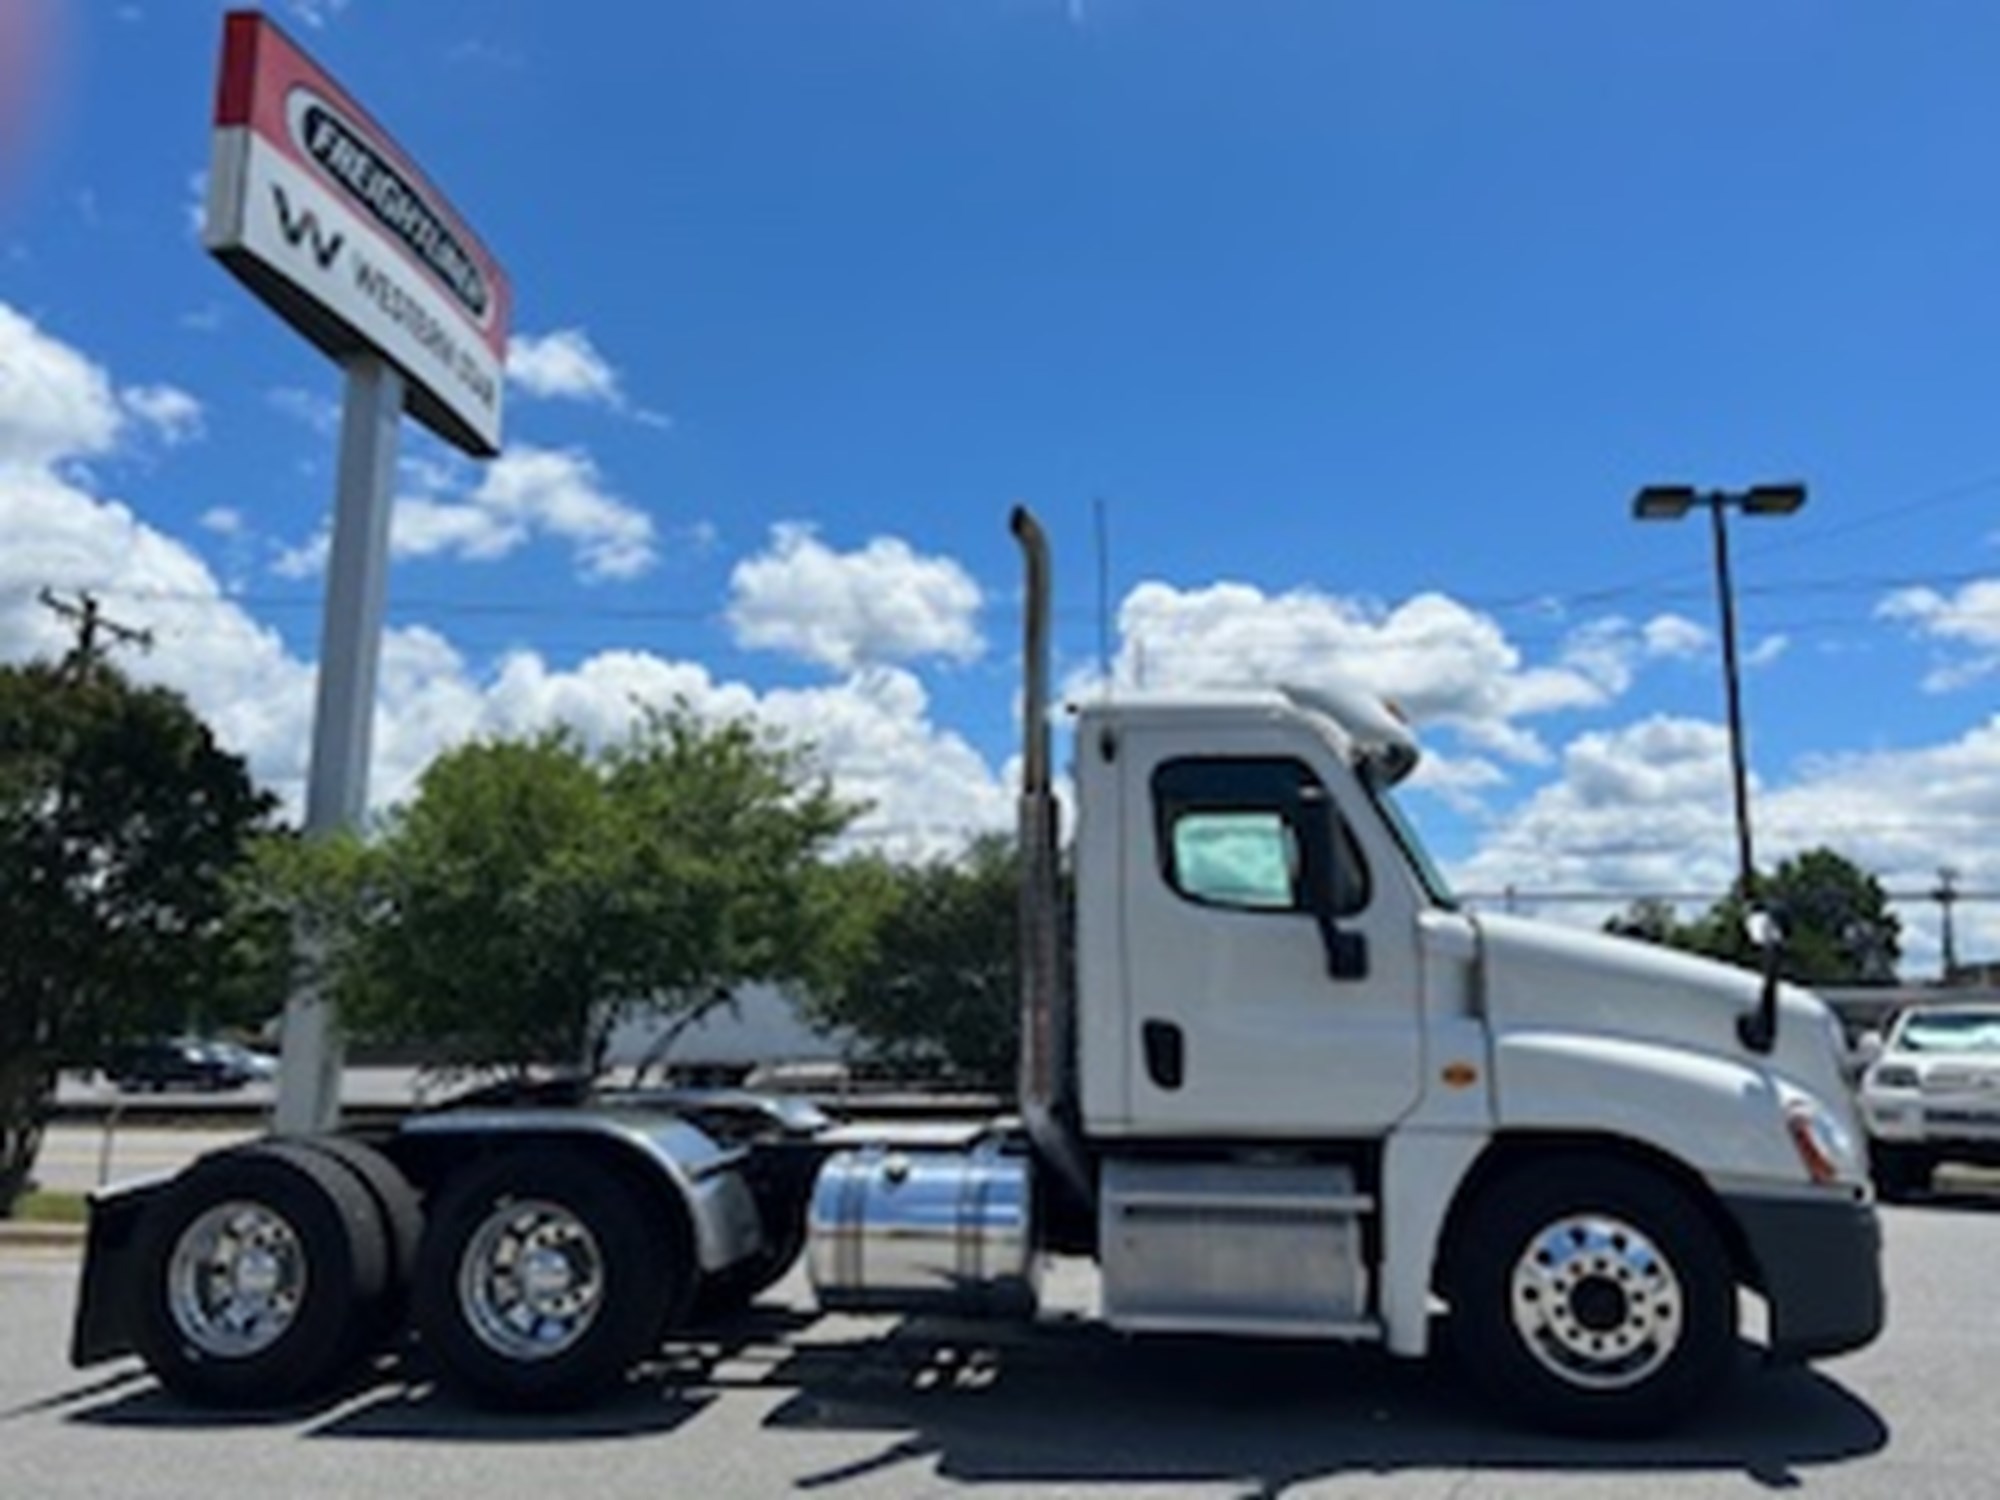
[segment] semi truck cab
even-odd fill
[[[1395,788],[1419,763],[1415,738],[1386,705],[1359,690],[1261,689],[1090,705],[1076,717],[1076,1130],[1100,1173],[1107,1316],[1130,1326],[1381,1337],[1396,1354],[1424,1354],[1438,1300],[1501,1299],[1472,1353],[1510,1401],[1610,1413],[1680,1357],[1664,1350],[1716,1316],[1718,1279],[1763,1295],[1774,1355],[1805,1358],[1865,1343],[1881,1325],[1877,1238],[1862,1133],[1840,1071],[1838,1027],[1816,998],[1781,986],[1772,1048],[1746,1044],[1741,1022],[1761,1004],[1757,976],[1641,943],[1460,909],[1397,805]],[[1178,1263],[1185,1286],[1124,1297],[1117,1274],[1148,1275],[1146,1240],[1169,1241],[1197,1221],[1212,1240],[1269,1241],[1255,1257],[1325,1283],[1318,1298],[1282,1297],[1225,1263],[1202,1285],[1196,1246],[1150,1255]],[[1514,1236],[1506,1267],[1486,1264],[1495,1224]],[[1134,1167],[1145,1173],[1139,1198],[1122,1204],[1116,1184]],[[1460,1306],[1452,1326],[1478,1327],[1475,1308]]]

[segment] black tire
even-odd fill
[[[133,1341],[152,1372],[174,1393],[201,1404],[246,1408],[279,1407],[325,1389],[349,1368],[365,1347],[367,1310],[376,1305],[388,1281],[389,1249],[381,1217],[358,1179],[342,1166],[294,1143],[265,1142],[209,1158],[186,1171],[140,1223],[137,1265],[142,1279]]]
[[[388,1234],[392,1277],[406,1286],[414,1274],[423,1228],[422,1200],[403,1173],[382,1151],[352,1137],[331,1135],[298,1137],[296,1143],[337,1160],[361,1181],[381,1214]]]
[[[480,1404],[513,1409],[559,1409],[583,1404],[621,1380],[641,1357],[657,1348],[661,1331],[690,1293],[693,1266],[685,1231],[601,1162],[580,1151],[531,1147],[474,1165],[446,1190],[429,1217],[419,1258],[413,1310],[422,1340],[448,1382]],[[545,1279],[542,1287],[522,1284],[531,1275]]]
[[[362,1183],[383,1223],[387,1237],[388,1269],[385,1283],[374,1307],[365,1311],[370,1323],[371,1342],[378,1345],[402,1330],[406,1317],[423,1230],[423,1215],[420,1197],[397,1165],[378,1149],[348,1136],[324,1135],[296,1138],[296,1143],[336,1161]]]
[[[1481,1191],[1460,1224],[1448,1287],[1451,1343],[1468,1376],[1495,1402],[1539,1428],[1595,1435],[1639,1435],[1679,1425],[1719,1392],[1734,1367],[1737,1340],[1734,1280],[1723,1245],[1701,1206],[1670,1180],[1641,1166],[1576,1154],[1517,1168]]]
[[[1930,1189],[1935,1162],[1922,1148],[1890,1143],[1871,1143],[1871,1173],[1879,1197],[1886,1202],[1899,1203],[1908,1201]]]

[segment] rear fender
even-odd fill
[[[689,1121],[675,1114],[632,1110],[506,1109],[502,1110],[446,1110],[405,1119],[399,1137],[428,1155],[440,1149],[454,1155],[536,1144],[565,1144],[600,1153],[684,1210],[698,1264],[704,1272],[716,1272],[760,1250],[764,1237],[756,1200],[743,1170],[751,1152],[745,1148],[724,1146]]]

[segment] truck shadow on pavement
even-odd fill
[[[1552,1470],[1620,1476],[1669,1471],[1738,1472],[1769,1488],[1798,1487],[1804,1470],[1858,1459],[1884,1448],[1890,1433],[1877,1412],[1837,1382],[1809,1369],[1763,1369],[1748,1349],[1731,1391],[1694,1427],[1669,1437],[1635,1442],[1597,1442],[1522,1432],[1506,1425],[1447,1373],[1352,1349],[1185,1339],[1125,1340],[1092,1323],[1055,1321],[1027,1327],[948,1322],[832,1319],[767,1305],[699,1337],[676,1340],[616,1398],[581,1412],[531,1416],[479,1412],[436,1390],[416,1357],[378,1367],[313,1409],[247,1420],[294,1422],[312,1439],[525,1443],[611,1437],[667,1437],[719,1400],[764,1400],[763,1426],[772,1431],[880,1436],[879,1446],[853,1460],[794,1473],[790,1488],[824,1492],[905,1470],[912,1485],[937,1477],[973,1483],[1226,1482],[1259,1497],[1343,1473]],[[78,1393],[70,1420],[124,1426],[194,1427],[244,1421],[186,1407],[150,1383]]]
[[[772,1378],[793,1392],[766,1420],[773,1429],[882,1431],[885,1446],[869,1459],[797,1478],[800,1489],[832,1489],[863,1474],[910,1465],[966,1481],[1235,1482],[1250,1496],[1277,1496],[1297,1484],[1341,1474],[1431,1469],[1596,1471],[1611,1474],[1681,1469],[1741,1472],[1776,1488],[1799,1484],[1799,1469],[1863,1457],[1886,1446],[1889,1430],[1872,1408],[1814,1371],[1746,1368],[1718,1408],[1684,1434],[1640,1442],[1599,1442],[1522,1432],[1485,1408],[1447,1369],[1398,1362],[1374,1350],[1180,1339],[1125,1340],[1100,1328],[1042,1329],[995,1346],[974,1329],[907,1324],[867,1344],[797,1349]]]

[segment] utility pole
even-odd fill
[[[74,600],[62,599],[51,589],[43,587],[38,596],[42,604],[73,627],[77,636],[76,644],[64,661],[64,671],[74,678],[82,678],[103,658],[109,648],[98,643],[101,634],[112,644],[135,646],[143,652],[154,645],[151,631],[127,626],[104,617],[97,597],[90,592],[79,590]]]
[[[1941,982],[1946,985],[1952,984],[1958,967],[1956,954],[1953,909],[1960,896],[1956,886],[1959,872],[1951,867],[1943,867],[1938,870],[1939,884],[1929,895],[1938,902],[1941,910]]]

